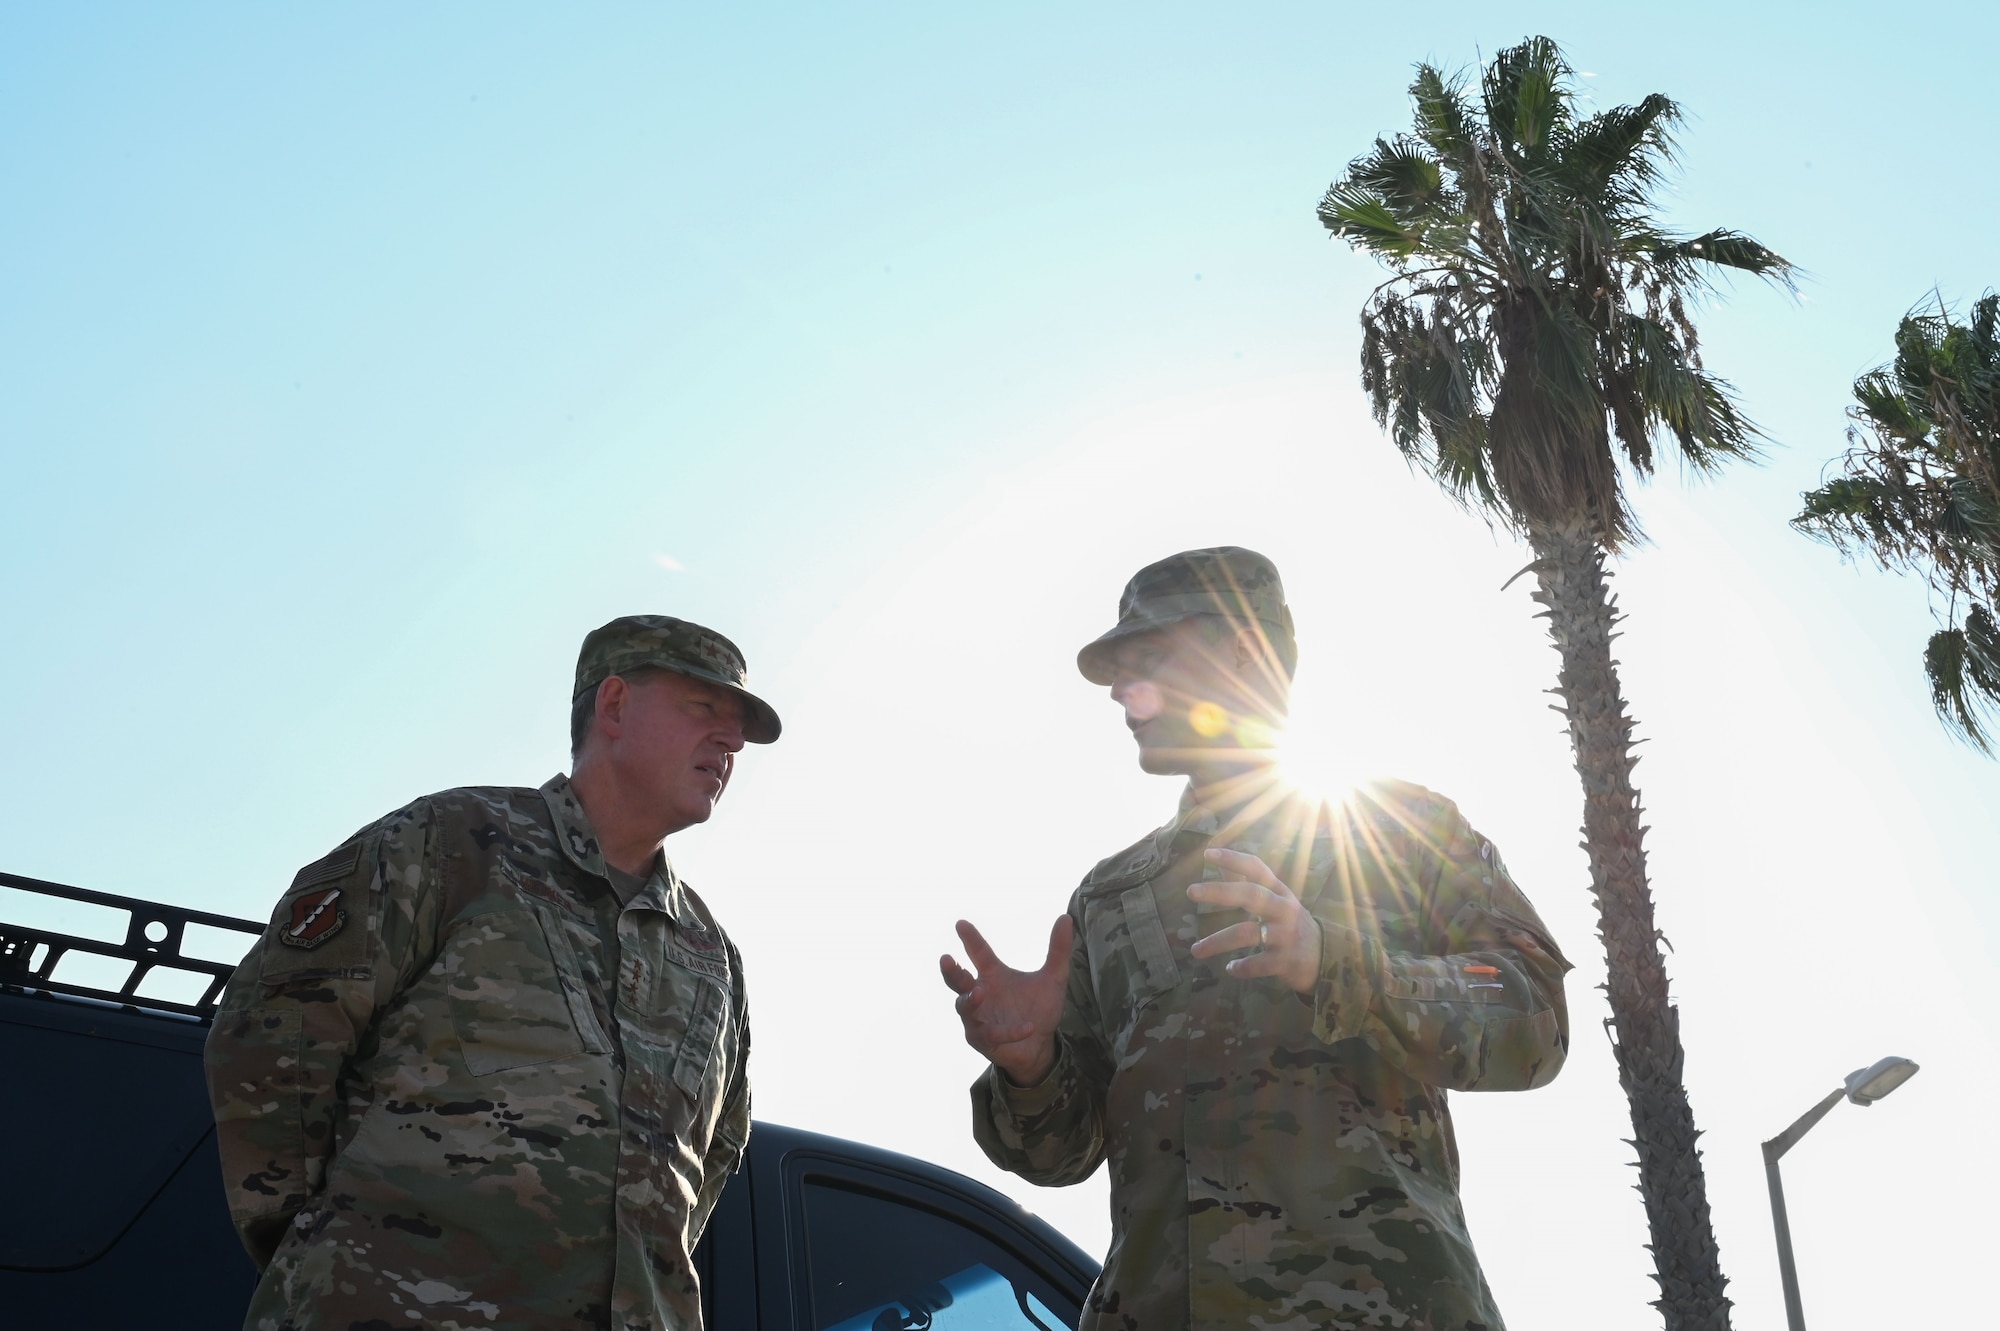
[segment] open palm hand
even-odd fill
[[[1056,1058],[1055,1034],[1062,1015],[1074,937],[1071,919],[1065,914],[1054,923],[1044,964],[1039,970],[1021,971],[1004,964],[973,924],[960,920],[956,928],[975,970],[969,971],[948,953],[940,958],[940,969],[946,983],[958,996],[955,1004],[968,1044],[1000,1068],[1017,1085],[1034,1085],[1047,1076]]]

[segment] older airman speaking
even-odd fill
[[[941,959],[969,1043],[992,1064],[972,1086],[973,1134],[993,1163],[1042,1186],[1076,1184],[1109,1162],[1113,1242],[1082,1323],[1086,1331],[1394,1327],[1409,1331],[1498,1331],[1502,1323],[1476,1258],[1461,1207],[1447,1092],[1525,1090],[1550,1082],[1568,1050],[1562,955],[1495,850],[1446,799],[1414,785],[1379,780],[1332,799],[1293,789],[1274,760],[1297,655],[1277,569],[1257,553],[1226,547],[1184,552],[1142,569],[1125,588],[1116,625],[1080,651],[1079,670],[1120,704],[1145,771],[1189,778],[1177,812],[1167,824],[1095,866],[1072,896],[1038,972],[1007,968],[969,922],[958,927],[975,970]]]
[[[743,745],[778,739],[778,715],[747,689],[742,654],[721,634],[668,616],[626,616],[589,633],[579,656],[571,707],[572,771],[535,788],[463,788],[426,796],[364,828],[298,873],[227,989],[206,1053],[228,1199],[240,1235],[263,1272],[245,1322],[250,1331],[329,1331],[405,1327],[500,1331],[665,1331],[702,1325],[693,1249],[751,1131],[746,994],[739,954],[709,909],[663,854],[666,837],[710,818]]]

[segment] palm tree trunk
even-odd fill
[[[1603,553],[1588,522],[1582,520],[1531,529],[1541,603],[1561,662],[1558,688],[1585,797],[1583,832],[1608,966],[1607,985],[1616,1062],[1629,1104],[1660,1299],[1656,1302],[1668,1331],[1728,1331],[1730,1306],[1711,1223],[1697,1132],[1682,1078],[1683,1056],[1676,1009],[1672,1005],[1648,881],[1639,796],[1632,782],[1632,730],[1611,650],[1618,614],[1608,590]]]

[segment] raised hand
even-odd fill
[[[1195,882],[1186,891],[1191,900],[1209,905],[1241,908],[1254,918],[1225,928],[1192,944],[1191,954],[1199,959],[1254,947],[1261,949],[1226,963],[1226,972],[1241,979],[1274,975],[1295,992],[1310,993],[1319,981],[1321,925],[1292,892],[1259,857],[1233,850],[1211,849],[1205,853],[1211,865],[1237,876],[1232,880]]]
[[[1069,915],[1058,918],[1051,933],[1047,957],[1039,971],[1020,971],[1005,965],[975,927],[962,919],[955,927],[977,972],[969,971],[948,953],[939,958],[943,981],[958,995],[956,1005],[968,1044],[1000,1068],[1016,1085],[1033,1085],[1046,1078],[1056,1058],[1055,1035],[1063,1010],[1074,937]]]

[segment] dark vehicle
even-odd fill
[[[260,924],[2,874],[0,886],[123,913],[125,940],[114,943],[0,922],[0,1326],[7,1328],[147,1328],[162,1331],[236,1331],[256,1278],[226,1213],[200,1057],[215,1003],[233,967],[183,952],[192,931],[261,933]],[[1048,1331],[1074,1326],[1098,1264],[1056,1231],[995,1191],[941,1167],[840,1139],[759,1122],[744,1167],[725,1190],[697,1256],[710,1328],[727,1331]],[[126,971],[116,987],[64,981],[57,972],[66,955]]]

